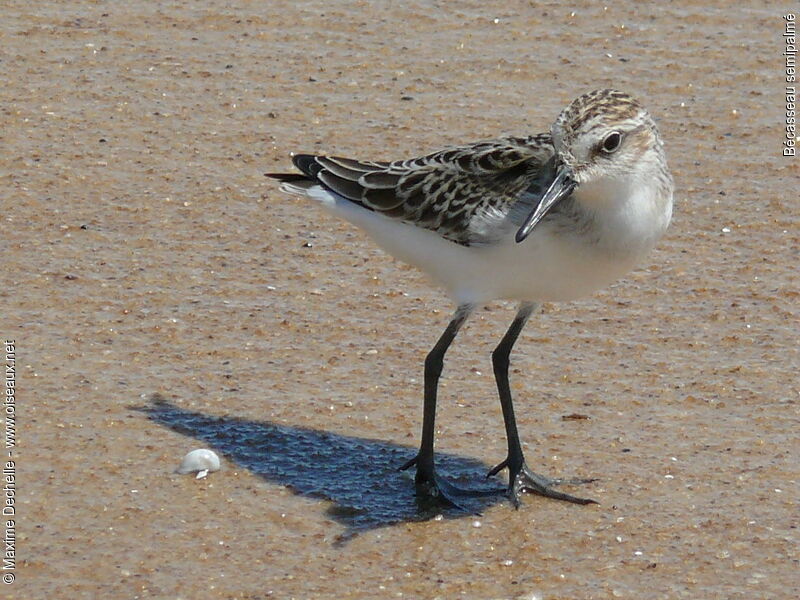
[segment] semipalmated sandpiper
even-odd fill
[[[283,191],[309,197],[366,231],[385,251],[417,267],[447,289],[457,305],[453,318],[425,360],[424,405],[421,445],[418,454],[402,468],[416,467],[416,493],[452,504],[459,491],[436,474],[434,463],[434,425],[438,383],[446,351],[468,317],[480,304],[499,299],[520,301],[517,315],[492,356],[508,441],[508,456],[488,474],[509,468],[508,495],[516,507],[524,491],[581,504],[594,502],[554,489],[560,481],[537,475],[526,465],[516,425],[508,376],[510,350],[539,302],[573,300],[589,294],[623,276],[654,246],[671,220],[673,185],[659,133],[651,116],[634,98],[623,92],[606,89],[583,94],[562,111],[549,132],[527,137],[508,137],[451,148],[415,159],[384,162],[298,154],[292,160],[302,174],[267,174],[279,180]]]

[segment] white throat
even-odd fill
[[[672,189],[665,190],[652,178],[648,181],[642,178],[629,176],[625,178],[603,178],[590,181],[578,186],[573,194],[582,207],[594,216],[600,246],[614,253],[631,254],[643,254],[650,250],[668,227],[672,212]]]

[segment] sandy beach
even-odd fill
[[[800,596],[800,354],[798,350],[800,234],[797,157],[785,157],[784,6],[612,3],[402,2],[49,2],[5,2],[0,27],[2,71],[0,337],[14,342],[16,439],[2,462],[14,461],[14,553],[13,584],[0,583],[3,598],[338,599],[782,599]],[[422,361],[450,318],[452,303],[417,271],[385,255],[361,232],[300,198],[285,196],[263,173],[291,169],[290,152],[321,152],[375,160],[407,158],[462,142],[547,131],[562,108],[584,91],[615,87],[637,96],[658,122],[676,184],[674,222],[654,252],[625,279],[583,301],[548,305],[529,323],[512,356],[511,380],[528,463],[549,476],[598,478],[568,491],[595,497],[599,505],[576,506],[526,495],[518,512],[502,497],[485,500],[466,512],[419,508],[409,474],[396,471],[416,451],[422,412]],[[437,450],[443,472],[460,484],[487,485],[482,475],[505,456],[505,438],[489,355],[514,316],[514,304],[499,302],[480,309],[449,352],[440,390]],[[174,472],[188,450],[216,449],[223,467],[203,480]]]

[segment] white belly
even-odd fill
[[[548,226],[545,220],[519,245],[511,237],[494,245],[463,246],[442,238],[434,232],[403,223],[368,210],[345,200],[317,196],[316,198],[322,200],[328,209],[363,229],[383,248],[397,258],[422,270],[435,282],[445,287],[457,303],[481,303],[502,299],[536,302],[573,300],[586,296],[618,279],[630,270],[650,249],[666,227],[666,222],[656,226],[648,214],[631,222],[631,207],[619,207],[619,220],[615,221],[612,212],[599,232],[599,243],[578,235],[567,235]]]

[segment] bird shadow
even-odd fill
[[[168,402],[158,394],[153,394],[148,405],[129,407],[145,414],[151,421],[184,435],[192,437],[222,454],[227,460],[260,476],[268,482],[285,486],[300,496],[325,499],[331,503],[325,514],[346,528],[335,542],[343,543],[363,531],[408,522],[423,521],[440,516],[447,519],[472,517],[488,507],[505,499],[501,489],[485,481],[488,465],[476,460],[448,453],[437,453],[437,471],[449,482],[472,493],[458,497],[459,507],[445,507],[414,495],[413,470],[401,473],[397,468],[417,453],[415,448],[378,440],[349,436],[318,430],[227,416],[220,417],[189,410]]]

